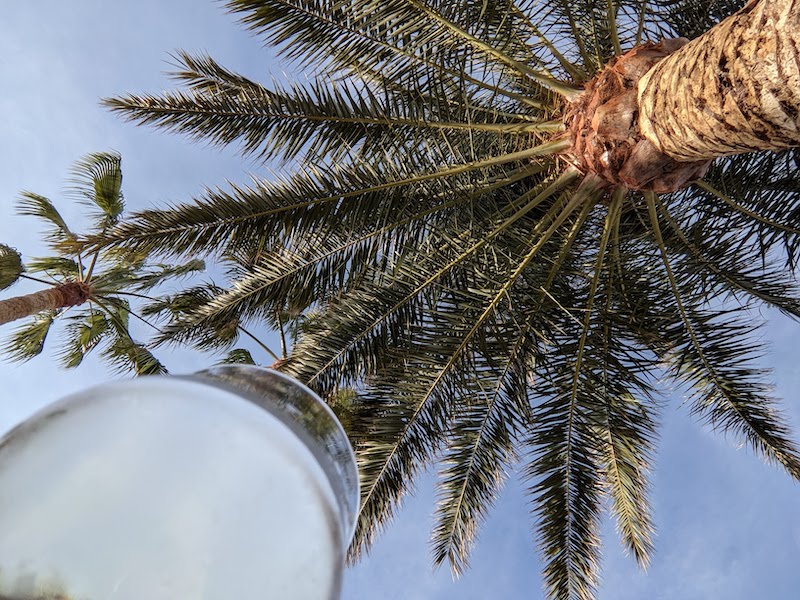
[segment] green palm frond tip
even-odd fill
[[[71,170],[70,189],[71,195],[79,201],[93,208],[100,224],[104,225],[116,223],[124,211],[124,198],[122,192],[122,179],[121,156],[114,152],[103,152],[88,154],[75,163]]]
[[[254,365],[256,364],[250,352],[246,349],[236,348],[237,349],[230,350],[220,364],[243,364]]]
[[[16,283],[25,270],[22,261],[21,255],[14,249],[4,244],[0,243],[0,290],[6,289]]]

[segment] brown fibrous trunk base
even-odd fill
[[[646,43],[636,47],[612,61],[596,76],[586,84],[584,93],[567,107],[564,118],[567,133],[573,140],[572,148],[566,153],[567,159],[585,174],[596,174],[615,188],[620,186],[635,190],[665,193],[678,190],[704,175],[711,161],[679,162],[662,153],[640,133],[638,120],[637,82],[656,63],[687,43],[686,39],[680,38],[657,43]]]

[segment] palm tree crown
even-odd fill
[[[205,253],[253,265],[237,273],[231,285],[166,329],[180,341],[202,340],[214,326],[235,319],[271,319],[280,312],[320,311],[300,337],[284,369],[326,394],[350,387],[347,422],[361,461],[363,504],[352,555],[367,548],[426,464],[440,464],[439,500],[432,540],[435,562],[449,561],[456,573],[466,567],[474,533],[515,464],[529,481],[549,598],[593,598],[599,553],[598,525],[607,496],[623,542],[640,564],[647,565],[653,544],[647,482],[658,423],[657,383],[666,377],[688,390],[694,415],[719,430],[732,433],[800,480],[800,458],[769,395],[765,374],[752,362],[761,352],[751,307],[766,304],[798,318],[800,306],[793,274],[800,224],[799,151],[759,152],[697,163],[673,177],[685,165],[658,154],[659,176],[635,180],[605,173],[611,154],[578,152],[582,134],[614,137],[587,111],[615,98],[602,81],[636,91],[636,78],[628,49],[647,54],[661,38],[696,37],[736,10],[738,2],[691,0],[572,2],[398,0],[335,2],[325,0],[230,0],[227,6],[286,58],[313,75],[312,83],[267,87],[226,69],[207,56],[181,53],[176,77],[185,89],[160,95],[128,95],[106,101],[112,109],[133,120],[223,145],[237,143],[247,155],[293,163],[292,172],[208,192],[193,203],[139,213],[88,243],[170,255]],[[659,60],[684,42],[658,45]]]
[[[146,256],[120,251],[101,256],[99,252],[85,253],[75,247],[79,235],[98,235],[117,224],[123,213],[121,157],[116,153],[92,153],[74,164],[71,196],[90,207],[93,224],[86,234],[74,233],[49,198],[30,192],[22,192],[19,204],[20,214],[39,218],[49,227],[45,238],[55,255],[42,258],[33,258],[23,264],[19,253],[0,244],[0,290],[22,277],[49,285],[44,291],[0,301],[0,307],[18,308],[9,318],[31,317],[30,321],[16,329],[6,342],[2,350],[7,360],[26,361],[41,353],[55,321],[64,322],[64,332],[58,353],[61,364],[68,368],[78,367],[88,353],[99,347],[102,358],[118,370],[146,374],[165,373],[165,369],[145,345],[134,340],[130,332],[131,299],[146,298],[143,294],[170,278],[184,276],[205,268],[202,260],[192,260],[177,266],[148,262]]]

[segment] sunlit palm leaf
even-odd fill
[[[97,216],[101,228],[116,223],[124,209],[124,201],[121,189],[122,182],[121,157],[115,153],[93,153],[84,157],[72,167],[71,192],[78,200],[98,210]]]
[[[43,351],[45,341],[56,316],[53,312],[48,311],[35,316],[26,324],[17,328],[6,341],[3,345],[2,352],[6,359],[17,362],[24,362],[38,355]]]
[[[45,221],[48,227],[46,238],[51,244],[51,246],[56,247],[61,243],[71,240],[75,237],[66,224],[64,220],[51,201],[46,197],[30,192],[22,192],[18,202],[17,211],[20,215],[37,217]]]
[[[459,106],[431,102],[422,96],[385,90],[381,92],[348,84],[321,80],[299,87],[269,89],[226,70],[208,57],[181,54],[178,78],[190,85],[190,93],[168,93],[159,97],[130,95],[105,101],[111,109],[138,123],[149,124],[222,145],[240,142],[242,153],[266,160],[275,157],[290,159],[301,153],[308,159],[339,159],[353,152],[364,154],[387,151],[400,138],[407,144],[416,144],[445,135],[468,131],[479,138],[489,135],[528,136],[532,133],[560,130],[559,122],[513,122],[494,111],[466,111]],[[206,116],[210,113],[224,116],[211,122]]]
[[[506,363],[493,389],[488,389],[470,404],[460,410],[455,417],[443,462],[446,468],[441,473],[436,523],[432,536],[434,562],[438,564],[447,560],[456,574],[461,573],[468,564],[468,557],[475,540],[479,525],[494,502],[507,475],[507,469],[515,459],[515,437],[528,425],[529,411],[527,389],[529,357],[537,352],[525,347],[533,342],[528,327],[519,332],[517,343],[512,346],[506,359]]]
[[[62,342],[58,352],[61,364],[66,368],[75,368],[81,364],[85,356],[101,343],[109,330],[110,326],[108,321],[103,313],[94,309],[90,309],[80,314],[70,315],[69,321],[63,329]]]

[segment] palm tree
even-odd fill
[[[229,319],[270,319],[279,311],[320,311],[311,328],[301,334],[285,369],[328,396],[349,387],[358,393],[348,400],[348,420],[361,465],[363,497],[352,557],[368,548],[426,464],[440,465],[439,497],[432,543],[436,563],[448,561],[456,573],[466,567],[474,535],[511,469],[518,468],[528,480],[550,599],[592,599],[597,580],[600,518],[607,497],[624,544],[642,566],[647,564],[652,550],[648,476],[658,423],[660,381],[676,382],[688,391],[695,416],[717,430],[732,434],[800,480],[800,458],[755,359],[761,352],[753,306],[767,305],[800,318],[800,299],[793,275],[800,233],[798,32],[796,0],[754,1],[737,13],[737,0],[482,1],[398,0],[229,0],[228,8],[313,78],[310,84],[262,85],[226,69],[207,56],[179,53],[176,77],[186,89],[157,96],[132,94],[108,100],[107,105],[128,119],[222,145],[239,143],[244,155],[294,164],[292,173],[207,192],[193,203],[141,212],[87,243],[174,256],[197,253],[228,257],[243,252],[258,259],[227,288],[164,331],[184,342]]]
[[[77,233],[72,231],[49,199],[31,192],[22,192],[19,208],[20,214],[38,217],[48,225],[47,240],[54,256],[30,259],[25,265],[18,251],[0,243],[0,289],[5,289],[22,277],[47,285],[45,289],[30,294],[0,300],[0,325],[26,317],[33,318],[13,333],[2,350],[7,359],[24,362],[41,353],[52,326],[57,320],[65,323],[65,334],[61,341],[59,357],[64,367],[76,368],[90,351],[99,347],[104,359],[121,371],[131,370],[138,374],[165,373],[165,369],[148,348],[131,337],[129,322],[132,314],[129,298],[149,298],[143,294],[168,279],[190,274],[204,268],[203,260],[192,260],[177,266],[149,263],[145,256],[126,252],[115,252],[101,257],[99,252],[86,254],[76,248]],[[85,157],[74,165],[71,191],[75,198],[93,208],[93,224],[88,234],[100,234],[117,224],[123,213],[121,157],[113,153],[95,153]]]

